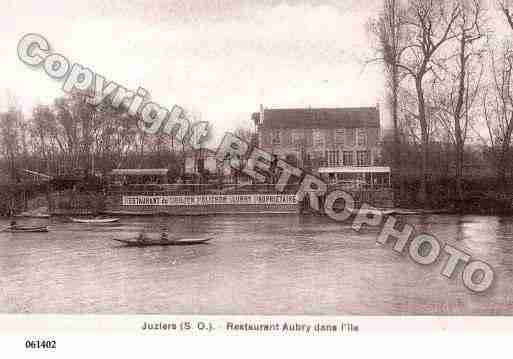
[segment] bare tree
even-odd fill
[[[513,98],[512,94],[513,86],[513,44],[510,40],[503,43],[499,55],[493,50],[490,51],[490,61],[492,76],[491,84],[487,87],[483,97],[482,107],[485,121],[488,131],[491,152],[495,163],[499,182],[504,185],[506,182],[507,159],[511,148],[511,138],[513,131]]]
[[[249,144],[251,144],[254,140],[256,134],[255,133],[250,127],[246,126],[239,126],[234,130],[234,134],[245,142]]]
[[[429,134],[428,111],[426,101],[424,83],[429,73],[436,77],[435,66],[437,60],[435,56],[443,45],[452,39],[458,37],[455,31],[455,24],[462,10],[459,1],[427,0],[410,0],[405,17],[405,23],[411,33],[408,37],[407,45],[402,49],[401,62],[396,65],[405,71],[408,76],[412,79],[415,90],[417,103],[417,113],[414,115],[420,126],[422,155],[421,159],[421,180],[419,194],[421,202],[425,202],[429,155]]]
[[[434,103],[437,110],[436,116],[447,132],[448,137],[454,146],[455,154],[456,190],[459,200],[463,199],[462,186],[464,148],[475,112],[484,66],[482,61],[484,52],[483,42],[478,40],[483,39],[483,8],[480,0],[469,0],[461,4],[461,10],[455,24],[458,33],[455,43],[454,56],[452,56],[439,67],[443,74],[442,79],[434,79]]]
[[[499,7],[499,9],[504,15],[511,29],[512,28],[513,30],[513,14],[511,9],[512,3],[511,5],[511,0],[498,0],[497,3]]]
[[[19,159],[20,151],[19,128],[19,120],[20,112],[12,108],[8,112],[0,114],[0,142],[2,153],[8,167],[9,176],[11,181],[15,182],[18,180],[17,171],[17,160]]]
[[[383,62],[387,76],[388,95],[388,99],[393,128],[393,139],[394,143],[393,158],[393,163],[396,170],[400,169],[400,145],[399,114],[399,107],[398,102],[401,80],[404,76],[403,70],[397,65],[401,63],[401,57],[407,38],[406,27],[404,23],[405,17],[404,8],[400,0],[383,0],[383,8],[377,20],[371,24],[371,32],[377,41],[378,45],[379,60]]]

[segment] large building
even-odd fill
[[[261,107],[260,112],[254,113],[252,117],[257,129],[259,147],[280,157],[322,176],[331,183],[348,180],[353,181],[364,181],[368,184],[378,185],[389,184],[389,167],[377,166],[377,161],[380,151],[380,124],[379,107],[343,108],[270,109]]]

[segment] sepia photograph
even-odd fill
[[[111,0],[69,1],[1,0],[0,53],[0,313],[6,321],[21,315],[143,315],[132,325],[137,332],[220,331],[231,333],[355,333],[365,328],[359,317],[510,317],[513,310],[513,2],[502,0]],[[27,338],[25,348],[53,347],[55,343]],[[224,316],[226,321],[194,321],[195,316]],[[168,321],[158,316],[187,316],[187,320]]]

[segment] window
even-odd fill
[[[366,130],[363,128],[361,128],[357,130],[357,142],[358,146],[365,146],[366,144]]]
[[[304,134],[303,130],[297,129],[293,129],[292,132],[292,142],[296,149],[298,150],[303,146],[304,138]]]
[[[345,131],[346,135],[345,144],[347,147],[351,147],[355,146],[355,141],[356,133],[355,129],[351,128],[352,129],[348,129]]]
[[[338,166],[340,162],[339,153],[339,151],[337,150],[329,150],[331,151],[326,151],[327,153],[327,162],[328,166]]]
[[[343,164],[347,166],[352,166],[354,162],[353,153],[352,151],[343,151]]]
[[[360,166],[369,166],[370,164],[370,151],[357,151],[357,165]]]
[[[279,145],[281,144],[280,137],[280,131],[278,130],[276,130],[272,132],[272,145]]]
[[[311,156],[310,154],[306,154],[304,158],[304,164],[307,166],[311,166],[312,162]]]
[[[335,139],[335,144],[339,145],[343,145],[345,141],[344,140],[345,134],[345,130],[343,129],[337,129],[335,132],[334,141]]]
[[[295,143],[303,140],[303,131],[299,129],[293,129],[292,132],[292,141]]]
[[[369,128],[367,131],[367,146],[369,147],[373,147],[378,145],[379,129],[377,128]]]
[[[323,147],[324,145],[324,134],[322,130],[314,130],[313,133],[313,143],[314,147]]]

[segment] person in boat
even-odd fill
[[[10,223],[10,227],[16,227],[17,225],[16,221],[14,217],[14,212],[12,206],[9,211]]]
[[[143,243],[146,242],[146,237],[144,231],[141,231],[138,236],[137,238],[137,242],[138,241]]]
[[[170,241],[169,237],[168,236],[168,229],[166,225],[163,225],[161,228],[161,234],[160,239],[163,241]]]

